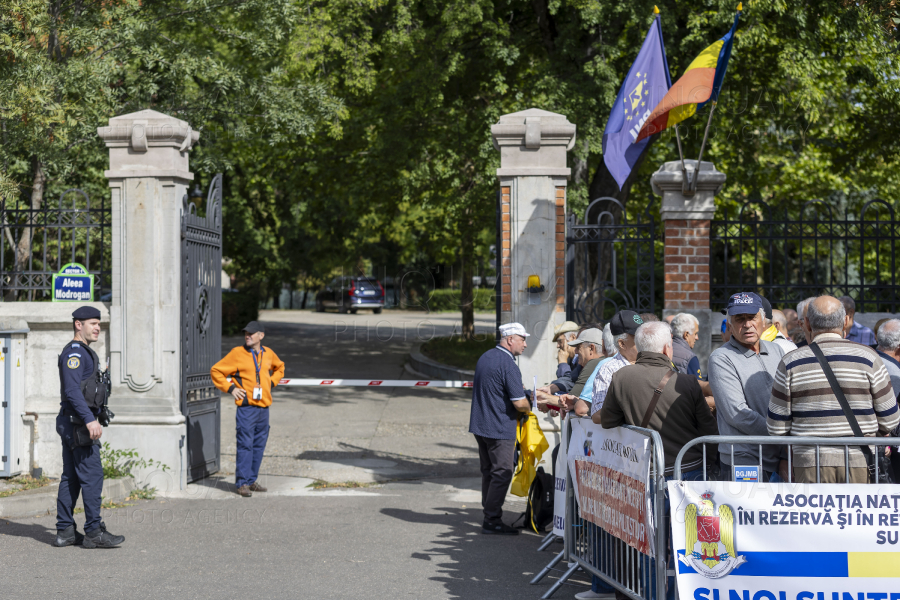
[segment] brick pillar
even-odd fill
[[[696,309],[709,309],[709,246],[710,220],[694,220],[672,219],[664,221],[665,231],[665,256],[664,260],[665,272],[665,297],[664,308]]]
[[[538,385],[547,385],[555,378],[556,362],[556,348],[552,340],[554,328],[565,321],[565,213],[566,191],[570,170],[567,166],[567,153],[574,145],[576,128],[565,116],[537,109],[531,109],[499,117],[499,122],[490,128],[495,148],[500,154],[500,167],[497,171],[501,193],[501,236],[500,263],[501,323],[520,322],[531,335],[526,350],[517,360],[526,388],[530,389],[536,379]],[[528,277],[538,275],[545,290],[539,294],[528,292]],[[559,425],[551,418],[539,413],[539,419],[544,430],[559,430]]]
[[[712,163],[703,162],[700,168],[695,191],[691,194],[684,194],[681,160],[664,163],[650,179],[653,192],[662,196],[661,211],[665,234],[664,266],[665,270],[664,305],[663,316],[685,312],[693,314],[700,323],[700,337],[695,346],[694,350],[701,362],[701,368],[704,374],[711,348],[710,271],[710,223],[715,211],[715,196],[725,183],[726,175],[717,171]],[[692,174],[696,168],[697,160],[685,160],[685,168]]]
[[[556,188],[556,212],[555,261],[555,278],[556,312],[566,314],[566,282],[565,278],[566,274],[566,265],[565,261],[566,249],[565,239],[566,215],[566,187],[561,186]]]

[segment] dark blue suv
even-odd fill
[[[316,294],[316,312],[324,312],[326,308],[337,308],[339,312],[345,314],[349,312],[355,314],[358,309],[373,309],[374,314],[380,314],[384,306],[385,295],[384,288],[378,280],[365,277],[337,277],[328,285]]]

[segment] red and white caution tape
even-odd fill
[[[321,387],[325,386],[334,387],[390,387],[439,388],[473,388],[473,382],[456,380],[374,380],[352,379],[280,379],[278,386],[295,386]]]

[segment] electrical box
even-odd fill
[[[15,397],[12,393],[12,380],[15,375],[23,376],[24,370],[24,353],[25,345],[22,339],[12,340],[9,335],[1,335],[0,340],[0,398],[2,398],[2,408],[0,408],[0,430],[2,434],[0,472],[0,477],[10,477],[29,470],[29,465],[24,463],[22,443],[23,423],[21,416],[24,411],[24,397]]]

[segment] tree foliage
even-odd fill
[[[0,0],[0,112],[7,134],[0,157],[8,167],[0,185],[15,185],[26,203],[34,184],[34,157],[43,163],[51,184],[86,174],[102,184],[102,149],[92,132],[111,115],[151,107],[187,120],[204,134],[191,163],[202,175],[225,169],[226,252],[241,280],[274,292],[282,283],[315,285],[339,266],[351,271],[364,259],[378,265],[462,264],[466,282],[474,264],[485,261],[493,239],[498,157],[491,144],[490,128],[503,114],[536,107],[566,115],[578,127],[568,208],[580,216],[590,199],[612,195],[635,214],[654,202],[648,178],[661,163],[678,157],[673,131],[655,138],[622,191],[603,167],[601,138],[614,98],[653,18],[653,2],[613,0],[176,0],[60,1]],[[896,2],[862,2],[753,0],[745,2],[731,63],[705,156],[728,175],[721,206],[760,198],[778,206],[818,197],[852,208],[877,195],[894,203],[900,190],[896,115],[900,102]],[[670,70],[675,80],[698,53],[729,30],[736,0],[675,0],[660,5]],[[682,127],[686,157],[697,157],[706,114],[700,114]]]

